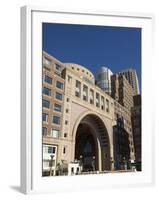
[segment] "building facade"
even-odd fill
[[[137,170],[141,171],[141,163],[142,159],[141,154],[142,156],[141,147],[141,140],[142,138],[141,131],[142,133],[141,128],[141,95],[137,95],[135,96],[134,97],[134,106],[131,111],[132,115],[131,118],[132,116],[132,126],[133,130],[134,144],[135,151],[136,165]]]
[[[55,175],[56,171],[55,167],[57,164],[58,158],[58,154],[63,150],[59,148],[58,147],[58,142],[62,132],[63,127],[62,126],[63,121],[64,101],[64,96],[65,80],[61,77],[61,73],[64,67],[64,65],[56,59],[52,60],[51,56],[45,53],[43,57],[43,78],[42,83],[43,87],[42,92],[42,124],[43,146],[43,175],[47,176],[51,173],[51,174]],[[50,168],[52,165],[52,172],[51,172],[50,172]]]
[[[113,99],[114,99],[130,111],[133,106],[133,97],[135,94],[134,90],[133,89],[127,80],[124,75],[120,74],[115,74],[111,76],[111,95]]]
[[[116,170],[125,169],[130,169],[131,165],[135,160],[135,155],[134,146],[133,135],[131,119],[131,112],[126,108],[116,101],[115,100],[114,105],[115,119],[116,123],[113,128],[113,133],[114,151],[114,160],[115,166],[114,166]]]
[[[135,110],[137,108],[133,103],[134,91],[124,75],[120,74],[113,75],[106,70],[102,68],[101,73],[107,73],[106,77],[111,80],[111,89],[107,90],[99,87],[100,84],[97,85],[93,74],[86,68],[78,64],[70,63],[63,63],[45,52],[43,52],[43,69],[42,92],[42,135],[43,157],[42,176],[68,175],[72,175],[96,171],[103,172],[117,170],[126,170],[131,169],[131,164],[135,159],[138,163],[140,159],[137,152],[134,148],[135,137],[133,137],[134,130],[138,130],[133,126],[131,121],[136,119]],[[135,153],[136,152],[137,158],[135,158]]]
[[[107,94],[95,85],[95,80],[93,74],[87,69],[81,65],[69,63],[62,63],[45,52],[43,52],[43,106],[42,120],[43,146],[43,176],[68,174],[68,169],[72,171],[74,169],[69,167],[74,165],[76,171],[80,169],[77,163],[81,163],[83,172],[94,171],[92,170],[101,171],[114,170],[113,136],[114,116],[114,100]]]
[[[131,69],[127,69],[120,72],[120,74],[123,74],[128,81],[132,87],[135,93],[135,95],[136,95],[140,94],[139,85],[137,74],[135,69],[129,68]]]
[[[111,70],[109,68],[105,67],[101,67],[98,71],[97,73],[96,80],[97,84],[99,87],[100,88],[104,91],[110,95],[111,95],[111,77],[113,74]]]

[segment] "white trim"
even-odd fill
[[[67,8],[55,7],[48,7],[42,6],[30,5],[25,6],[32,11],[43,12],[47,12],[64,13],[77,14],[81,14],[81,15],[85,14],[90,15],[107,16],[127,17],[132,18],[138,18],[153,19],[154,17],[155,16],[151,13],[137,12],[126,12],[110,11],[112,12],[105,10],[99,10],[85,9],[73,8],[73,10],[68,11],[68,9]]]
[[[32,175],[32,166],[31,168],[32,160],[32,156],[31,152],[32,142],[31,134],[32,130],[31,126],[32,122],[31,114],[32,106],[32,102],[31,98],[32,94],[32,82],[31,61],[31,12],[31,8],[29,7],[22,7],[21,10],[21,63],[21,191],[25,193],[27,193],[31,192],[32,188],[32,183],[31,179]]]

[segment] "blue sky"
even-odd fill
[[[124,69],[132,67],[136,69],[139,81],[140,84],[141,80],[141,29],[139,28],[114,27],[106,26],[75,25],[65,24],[43,23],[43,50],[54,56],[62,62],[68,62],[80,64],[84,66],[90,70],[95,75],[98,69],[102,66],[106,66],[110,68],[114,74]],[[140,86],[141,89],[141,83]]]

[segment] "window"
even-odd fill
[[[51,89],[44,87],[43,90],[43,94],[50,96],[51,96]]]
[[[66,152],[66,147],[64,147],[63,150],[63,154],[67,153]]]
[[[72,79],[72,77],[68,75],[67,77],[68,79],[69,84],[70,83]]]
[[[44,80],[46,83],[51,84],[52,84],[52,78],[46,75],[45,74]]]
[[[83,100],[87,101],[88,99],[88,88],[85,84],[83,87]]]
[[[52,122],[55,124],[60,124],[60,117],[56,116],[53,116],[53,118]]]
[[[61,105],[58,104],[54,104],[54,111],[61,112]]]
[[[42,107],[49,108],[50,106],[50,102],[46,100],[43,99],[42,102]]]
[[[78,174],[79,172],[79,167],[77,167],[76,171],[77,169],[76,173]]]
[[[58,81],[56,81],[56,87],[60,89],[63,89],[63,83],[62,83]]]
[[[66,109],[66,113],[69,113],[69,109]]]
[[[67,133],[64,133],[64,137],[66,138],[67,137]]]
[[[48,114],[44,113],[42,113],[42,121],[44,122],[48,122]]]
[[[44,57],[43,60],[43,64],[48,65],[52,64],[51,63],[51,62],[48,58]]]
[[[69,102],[69,98],[67,98],[66,101]]]
[[[101,100],[101,109],[104,110],[104,97],[102,95]]]
[[[56,93],[56,99],[61,100],[62,100],[62,94],[57,92]]]
[[[42,134],[43,136],[47,136],[47,128],[46,127],[42,127]]]
[[[68,125],[68,121],[66,119],[65,121],[65,125]]]
[[[109,101],[110,100],[106,99],[106,111],[109,112]]]
[[[43,145],[43,153],[48,153],[48,146],[47,145]]]
[[[100,107],[99,101],[100,103],[99,97],[99,93],[96,93],[96,107]]]
[[[50,167],[50,160],[47,160],[43,159],[43,169],[46,168]],[[51,172],[48,171],[44,171],[46,172],[42,172],[46,174],[46,176],[47,176],[51,175],[49,173]],[[52,162],[52,166],[54,166],[55,165],[55,161],[53,159],[54,162]],[[47,173],[48,173],[48,174],[47,175]],[[44,175],[43,174],[43,176],[44,176]]]
[[[81,93],[81,84],[77,79],[76,81],[75,92],[75,96],[78,97],[80,97]]]
[[[61,66],[57,64],[55,64],[55,66],[56,70],[61,71]]]
[[[94,104],[94,92],[91,88],[90,91],[90,104]]]
[[[58,130],[52,129],[51,132],[51,136],[55,138],[59,138],[60,134],[60,131]]]
[[[49,146],[48,149],[48,153],[55,153],[55,147],[53,147]]]

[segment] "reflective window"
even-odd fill
[[[52,84],[52,78],[46,75],[45,74],[44,80],[46,83],[51,84]]]
[[[94,92],[91,88],[90,91],[90,104],[94,104]]]
[[[56,70],[61,71],[61,66],[59,64],[55,64],[55,66]]]
[[[62,94],[57,92],[56,93],[56,99],[61,100],[62,100]]]
[[[49,108],[50,106],[50,102],[46,100],[43,99],[42,102],[42,107]]]
[[[47,135],[47,128],[46,127],[42,127],[42,135],[45,136]]]
[[[48,114],[44,113],[42,115],[42,121],[47,122],[48,122]]]
[[[100,96],[99,93],[96,93],[96,107],[100,107],[100,98],[99,100]]]
[[[52,64],[51,63],[51,62],[48,58],[44,57],[43,58],[43,64],[48,65]]]
[[[50,96],[51,96],[51,89],[44,87],[43,90],[43,94]]]
[[[88,101],[88,88],[85,84],[83,87],[83,100]]]
[[[59,130],[52,129],[51,132],[51,136],[55,138],[59,138],[60,132]]]
[[[53,116],[53,118],[52,122],[55,124],[60,124],[60,117],[56,116]]]
[[[62,83],[58,81],[56,83],[56,87],[60,89],[63,89],[63,83]]]
[[[76,79],[75,92],[75,96],[80,97],[81,95],[81,83],[77,80]]]
[[[61,105],[58,104],[54,104],[54,111],[61,112]]]
[[[43,153],[55,154],[56,152],[56,147],[51,145],[43,145]]]
[[[48,149],[48,153],[55,153],[55,147],[53,147],[49,146]]]

